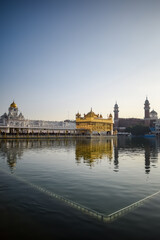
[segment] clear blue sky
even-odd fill
[[[147,95],[151,104],[151,108],[157,111],[160,117],[160,0],[116,0],[109,1],[105,0],[72,0],[74,1],[66,0],[47,0],[41,1],[31,0],[4,0],[0,0],[0,6],[0,110],[0,115],[8,111],[8,108],[13,98],[26,118],[32,119],[53,120],[64,120],[68,118],[74,119],[77,112],[86,113],[92,108],[95,113],[101,113],[105,118],[110,112],[113,113],[113,106],[117,100],[120,110],[120,117],[144,117],[144,102]]]

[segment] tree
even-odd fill
[[[136,125],[131,127],[126,128],[126,132],[129,132],[133,135],[137,136],[144,135],[148,133],[149,133],[150,130],[149,127],[140,125]]]

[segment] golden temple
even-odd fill
[[[77,128],[80,132],[85,134],[86,133],[92,134],[93,133],[109,135],[113,135],[113,119],[111,113],[108,118],[103,118],[101,114],[96,114],[92,111],[92,107],[91,110],[91,111],[86,114],[84,114],[84,117],[81,117],[81,114],[77,113],[76,116],[76,130]]]

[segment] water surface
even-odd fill
[[[160,143],[159,139],[127,138],[122,137],[117,140],[115,139],[59,139],[46,141],[42,140],[38,141],[34,140],[13,140],[0,142],[0,162],[1,180],[0,191],[3,201],[3,210],[5,214],[5,204],[10,210],[14,220],[18,211],[19,217],[24,219],[24,215],[29,215],[37,209],[33,218],[43,221],[44,218],[48,223],[50,218],[59,219],[55,212],[47,217],[49,212],[55,203],[61,205],[56,208],[62,209],[63,203],[49,198],[45,193],[41,193],[32,188],[31,183],[59,196],[60,196],[103,214],[110,214],[150,195],[160,190],[160,165]],[[150,208],[147,210],[150,214],[150,218],[157,216],[157,211],[160,212],[159,204],[154,202],[160,197],[157,196],[147,204],[144,205]],[[132,221],[136,219],[134,213],[141,211],[141,219],[146,219],[146,212],[141,210],[145,207],[141,207],[128,215]],[[117,226],[117,230],[122,231],[123,227],[118,224],[126,220],[126,216],[116,221]],[[144,225],[142,220],[138,232],[142,234],[141,230],[149,231]],[[75,218],[74,214],[77,214],[77,210],[66,207],[70,214],[73,213],[73,219]],[[66,235],[54,230],[57,239]],[[94,221],[89,228],[95,229],[96,220],[93,219],[89,221]],[[153,234],[158,235],[158,227],[156,231],[153,226],[151,230]],[[67,221],[66,216],[61,216],[65,225]],[[42,224],[43,230],[48,229],[48,225]],[[83,214],[83,223],[88,217]],[[52,236],[52,229],[49,228],[48,233]],[[87,233],[87,223],[83,230]],[[109,227],[112,233],[113,222]],[[4,224],[4,233],[8,227]],[[128,235],[133,230],[128,228]],[[34,222],[38,228],[37,220],[32,222]],[[92,239],[95,235],[89,234]],[[45,205],[49,200],[50,202],[47,206]],[[155,208],[155,212],[149,210]],[[79,224],[83,225],[81,219]],[[102,225],[99,229],[104,228]],[[150,238],[147,233],[146,237]],[[28,194],[31,190],[32,194]],[[19,230],[17,227],[17,234]]]

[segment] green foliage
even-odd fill
[[[148,134],[150,130],[149,127],[140,125],[136,125],[131,127],[126,128],[126,132],[130,132],[132,135],[138,136]]]

